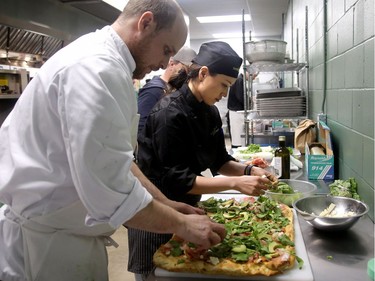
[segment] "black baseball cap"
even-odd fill
[[[201,66],[207,66],[209,70],[213,73],[226,75],[234,78],[238,77],[239,70],[243,60],[238,55],[227,43],[220,41],[215,41],[202,44],[196,57],[192,61],[197,64]]]

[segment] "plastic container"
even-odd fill
[[[286,47],[287,42],[279,40],[264,40],[260,41],[252,41],[245,43],[245,53],[246,57],[249,62],[266,61],[271,61],[281,63],[283,63],[285,59]]]
[[[315,184],[305,181],[289,179],[290,180],[282,179],[281,182],[284,182],[291,186],[295,192],[296,193],[290,194],[277,193],[267,190],[265,191],[265,195],[269,198],[276,201],[280,203],[282,203],[291,207],[295,201],[299,200],[300,198],[304,198],[313,195],[317,189],[317,187]]]

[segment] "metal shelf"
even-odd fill
[[[293,72],[293,79],[295,74],[299,88],[300,78],[300,70],[306,70],[301,73],[306,82],[306,87],[302,90],[305,92],[304,96],[306,96],[305,110],[304,110],[295,114],[303,114],[300,116],[277,116],[277,111],[275,116],[260,116],[256,109],[254,108],[253,93],[253,83],[251,75],[247,80],[245,75],[244,78],[244,85],[245,93],[244,97],[245,105],[244,111],[245,137],[245,144],[249,145],[249,138],[251,138],[253,144],[255,137],[260,136],[263,138],[272,136],[272,134],[265,134],[259,135],[254,129],[254,121],[271,120],[302,120],[307,118],[309,114],[308,109],[309,81],[308,56],[308,44],[307,11],[306,9],[305,20],[306,25],[305,36],[305,59],[306,63],[295,63],[291,62],[287,63],[271,61],[263,61],[253,62],[247,65],[247,62],[244,58],[244,64],[243,69],[251,73],[282,73]],[[243,57],[246,57],[244,14],[244,9],[243,12],[242,26],[243,40],[243,51],[244,49]],[[295,57],[299,58],[298,49],[299,51],[298,44],[299,42],[297,37],[297,53]],[[281,114],[282,115],[286,115],[289,113]],[[292,86],[294,84],[292,79]]]
[[[17,70],[12,70],[4,69],[0,68],[0,74],[11,74],[20,75],[20,72]]]
[[[292,134],[295,132],[293,131],[274,131],[272,132],[267,132],[269,133],[261,132],[253,132],[252,136],[253,135],[254,136],[267,138],[268,137],[276,137],[280,135],[287,134],[287,135]]]
[[[308,66],[304,63],[279,63],[268,61],[264,61],[262,62],[254,62],[248,66],[248,70],[252,73],[261,72],[290,72],[299,71]]]
[[[294,120],[307,119],[307,116],[257,116],[259,117],[249,118],[247,119],[250,120],[255,120],[253,121],[260,120],[281,120],[290,119]]]
[[[0,94],[0,99],[18,99],[21,95],[22,94]]]

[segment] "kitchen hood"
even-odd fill
[[[64,46],[64,41],[49,36],[34,32],[20,29],[3,25],[0,25],[0,64],[13,65],[21,66],[27,64],[28,66],[37,67],[49,58],[60,49]]]
[[[73,7],[79,9],[92,15],[105,21],[109,24],[113,23],[121,13],[119,10],[105,2],[101,0],[58,0],[64,4],[68,4]]]
[[[38,32],[18,28],[4,24],[0,24],[0,64],[7,65],[22,66],[39,67],[49,58],[60,49],[69,43],[69,39],[66,41]],[[107,3],[101,0],[51,0],[71,7],[82,11],[104,21],[104,24],[110,24],[114,22],[121,13],[119,10]]]

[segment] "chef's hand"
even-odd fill
[[[196,207],[194,207],[185,203],[170,200],[167,202],[163,202],[165,203],[174,209],[182,213],[187,214],[197,214],[202,215],[206,213],[201,209]]]
[[[268,171],[264,169],[254,166],[253,166],[251,170],[251,175],[255,176],[259,176],[267,178],[269,181],[274,182],[278,182],[278,179],[276,175],[271,173]]]
[[[264,191],[268,189],[275,183],[278,181],[277,177],[273,174],[264,169],[254,166],[251,169],[251,176],[242,176],[237,178],[236,187],[237,190],[244,194],[250,195],[257,196],[264,194]]]
[[[226,231],[224,225],[216,223],[210,220],[209,216],[201,215],[185,215],[184,227],[183,225],[176,234],[186,240],[195,244],[200,248],[206,249],[211,247],[219,243],[224,239],[226,235]]]
[[[243,176],[237,177],[233,177],[235,187],[234,189],[244,194],[254,196],[258,196],[264,194],[265,190],[269,189],[270,185],[271,185],[271,181],[264,177],[258,176],[251,176],[245,175]]]

